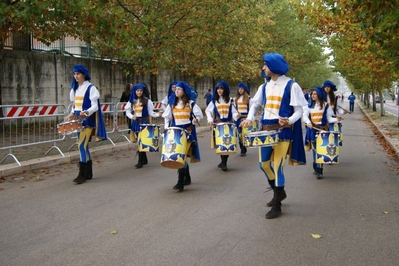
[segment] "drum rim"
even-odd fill
[[[281,130],[272,130],[266,131],[268,130],[261,130],[263,131],[258,131],[250,132],[244,135],[247,136],[247,135],[250,136],[260,136],[273,135],[277,134],[281,132]],[[273,132],[270,134],[264,134],[265,133],[263,132]],[[262,135],[258,133],[263,133]]]

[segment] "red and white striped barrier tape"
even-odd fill
[[[60,106],[20,106],[22,107],[17,107],[5,108],[6,110],[6,117],[10,118],[23,117],[31,117],[44,116],[58,114],[58,107]]]

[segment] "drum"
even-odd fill
[[[258,121],[254,120],[251,125],[251,126],[247,128],[243,127],[242,128],[242,132],[240,138],[241,138],[241,142],[244,143],[245,139],[244,135],[245,136],[247,134],[258,131],[259,130],[259,126]]]
[[[82,131],[83,127],[82,124],[82,120],[71,120],[69,121],[65,121],[57,125],[57,127],[59,134],[66,135],[68,135]]]
[[[161,163],[162,166],[167,168],[174,169],[179,169],[184,167],[186,158],[186,154],[188,145],[187,140],[187,131],[181,128],[175,127],[170,127],[164,131],[164,135],[162,148]]]
[[[341,122],[338,122],[334,123],[329,123],[329,131],[338,132],[340,133],[339,144],[339,146],[342,146],[343,139],[342,128],[342,124]]]
[[[140,124],[140,131],[138,135],[138,148],[139,152],[158,152],[159,150],[159,130],[160,126],[159,125],[151,124]]]
[[[279,136],[277,135],[281,132],[278,130],[272,130],[270,131],[261,131],[249,133],[244,136],[244,145],[249,148],[254,148],[258,147],[271,146],[277,145],[279,140]]]
[[[215,125],[214,130],[215,146],[217,155],[229,155],[236,154],[237,152],[237,133],[238,135],[237,129],[234,123],[219,123]]]
[[[338,132],[325,131],[321,131],[316,133],[316,164],[339,164],[339,143],[340,133]]]

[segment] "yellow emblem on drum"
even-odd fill
[[[139,151],[142,152],[158,152],[159,148],[159,127],[160,126],[156,125],[147,124],[142,126],[138,136],[139,142],[138,141]]]
[[[164,138],[162,147],[161,164],[164,167],[172,169],[178,169],[184,167],[185,162],[186,158],[187,147],[188,147],[187,135],[185,130],[177,127],[169,127],[164,134]]]

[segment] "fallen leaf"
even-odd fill
[[[119,232],[115,230],[111,230],[110,233],[113,234],[117,234]]]
[[[311,234],[312,237],[316,239],[320,239],[322,237],[318,234]]]
[[[385,211],[382,213],[387,214],[388,214],[388,211]]]

